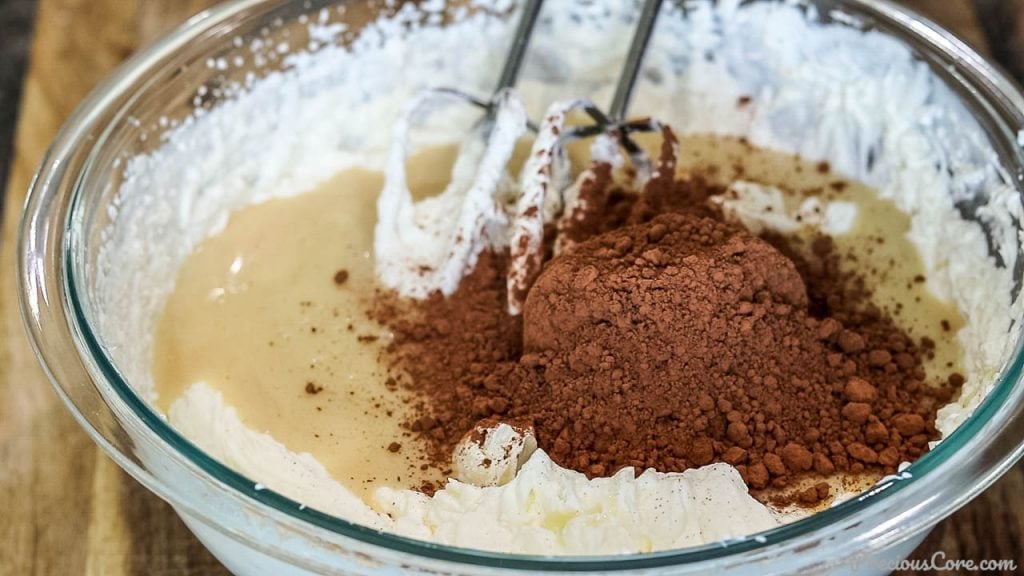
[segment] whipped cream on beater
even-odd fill
[[[938,426],[948,436],[982,400],[1013,344],[1006,335],[1012,322],[1021,318],[1020,299],[1010,300],[1017,241],[1010,217],[1021,218],[1020,202],[979,127],[935,76],[901,44],[879,33],[819,23],[815,15],[789,3],[748,5],[730,1],[689,3],[686,14],[671,4],[659,20],[633,109],[652,112],[678,130],[748,137],[753,144],[826,160],[845,174],[873,185],[912,217],[911,238],[924,258],[931,289],[956,303],[968,322],[960,334],[968,380],[961,397],[942,410]],[[402,106],[421,88],[452,84],[486,94],[512,22],[496,16],[508,3],[477,2],[478,12],[461,14],[447,27],[422,22],[410,4],[394,17],[372,22],[349,47],[326,45],[315,53],[290,55],[291,68],[250,83],[242,95],[186,120],[165,134],[166,144],[149,154],[129,159],[97,268],[99,309],[113,311],[98,319],[99,331],[121,370],[148,400],[154,397],[150,368],[154,317],[174,284],[175,270],[201,240],[223,227],[230,212],[254,202],[303,192],[339,170],[350,166],[386,167],[391,133],[378,128],[400,117]],[[209,453],[258,482],[309,506],[376,528],[452,544],[548,554],[630,552],[677,547],[756,532],[778,524],[780,518],[750,497],[734,469],[723,464],[677,474],[624,470],[612,478],[590,480],[554,465],[540,449],[532,453],[512,480],[497,486],[473,486],[454,480],[432,498],[410,491],[379,490],[373,510],[342,487],[311,456],[295,453],[262,432],[247,427],[210,387],[196,384],[170,408],[170,422]],[[542,17],[520,85],[526,116],[537,118],[549,103],[583,96],[605,101],[626,44],[635,14],[630,2],[550,3]],[[395,266],[388,282],[411,294],[422,292],[420,265],[434,268],[431,285],[450,292],[471,260],[475,245],[449,259],[457,213],[411,202],[397,187],[397,209],[381,214],[393,228],[377,249]],[[472,122],[470,111],[451,110],[431,120],[426,143],[464,142],[466,130],[443,129]],[[976,221],[963,220],[955,203],[975,196],[985,202]],[[466,175],[450,193],[454,209],[471,193],[473,179]],[[414,243],[399,235],[410,225],[409,234],[425,240],[409,258],[400,253]],[[322,40],[339,31],[318,23],[316,37]],[[997,267],[987,248],[989,238],[1005,264]],[[506,216],[489,206],[483,212],[499,223]],[[754,98],[750,107],[733,105],[741,95]],[[403,62],[403,74],[393,74],[395,62]]]
[[[493,126],[487,127],[486,146],[472,138],[461,146],[448,186],[440,195],[414,202],[405,177],[405,162],[409,155],[409,132],[432,100],[456,98],[446,91],[429,90],[412,99],[394,127],[395,140],[388,161],[385,184],[378,201],[378,221],[375,231],[375,262],[379,279],[403,296],[422,299],[434,292],[451,295],[464,275],[471,272],[482,250],[510,247],[511,261],[507,275],[509,313],[520,314],[526,294],[541,267],[545,223],[551,223],[559,213],[565,191],[570,185],[570,167],[562,139],[567,113],[590,104],[585,99],[556,102],[548,108],[517,184],[506,171],[517,141],[526,131],[527,123],[521,98],[512,90],[505,90],[495,98]],[[502,200],[514,197],[514,204]]]
[[[500,187],[508,185],[505,167],[512,155],[516,142],[526,131],[526,115],[521,101],[509,90],[497,97],[496,116],[485,144],[473,136],[465,141],[453,169],[450,183],[440,195],[414,202],[405,180],[405,161],[408,156],[410,123],[435,99],[455,97],[444,92],[428,91],[412,99],[394,126],[395,141],[388,160],[386,181],[378,202],[378,220],[375,232],[375,259],[379,280],[406,296],[423,298],[436,291],[449,295],[456,289],[461,278],[473,268],[480,252],[487,248],[508,245],[507,216],[497,197]]]

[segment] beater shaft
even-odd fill
[[[516,82],[523,63],[528,44],[544,0],[526,0],[513,37],[512,45],[506,58],[495,92],[514,86]]]
[[[624,120],[637,79],[663,0],[645,0],[631,44],[610,106],[608,115],[613,122],[620,122]]]

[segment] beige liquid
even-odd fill
[[[376,197],[384,181],[381,173],[349,169],[312,191],[293,198],[273,200],[234,213],[224,231],[205,240],[183,265],[159,322],[155,342],[154,375],[162,409],[166,410],[192,383],[205,382],[220,391],[249,428],[268,433],[293,451],[313,454],[337,480],[365,498],[376,486],[416,487],[426,480],[440,480],[420,470],[421,453],[414,439],[399,425],[410,416],[406,396],[386,386],[387,373],[378,356],[390,336],[366,316],[366,306],[374,291],[372,247]],[[743,165],[743,178],[790,189],[795,203],[808,194],[831,194],[855,201],[862,209],[855,232],[839,241],[841,247],[857,254],[864,269],[877,268],[877,302],[891,310],[902,307],[897,317],[915,337],[929,336],[937,342],[935,366],[955,365],[959,352],[949,332],[941,330],[940,318],[948,321],[953,331],[962,324],[954,308],[936,301],[915,278],[922,266],[906,235],[908,219],[871,190],[850,181],[842,193],[820,190],[837,179],[792,156],[750,148],[737,141],[698,137],[681,140],[682,169],[711,167],[724,182],[736,177],[734,166]],[[442,190],[454,158],[454,147],[430,149],[409,160],[409,181],[416,196],[426,196]],[[582,163],[583,146],[571,150],[576,164]],[[342,269],[349,275],[340,286],[333,277]],[[527,153],[525,142],[513,163],[519,165]],[[885,245],[875,244],[873,235],[885,235]]]
[[[154,375],[161,406],[165,411],[192,383],[205,382],[221,392],[249,428],[268,433],[293,451],[312,453],[334,477],[364,498],[378,485],[414,487],[426,480],[438,480],[436,471],[420,471],[421,451],[400,424],[408,415],[407,396],[386,386],[386,370],[377,360],[390,335],[366,316],[366,304],[375,286],[372,256],[376,197],[384,182],[381,173],[356,169],[346,170],[313,191],[294,198],[273,200],[241,210],[232,216],[224,231],[205,240],[185,262],[159,321],[155,340]],[[410,165],[410,179],[422,194],[434,193],[445,184],[432,167],[438,153],[448,158],[450,151],[424,153]],[[339,286],[334,276],[343,269],[348,278]]]

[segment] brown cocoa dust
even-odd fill
[[[597,166],[586,190],[589,212],[573,219],[570,247],[547,262],[529,293],[522,317],[507,315],[505,285],[506,254],[487,252],[450,298],[437,294],[414,304],[381,292],[372,313],[396,335],[387,352],[399,382],[417,394],[419,417],[406,425],[429,445],[434,466],[447,469],[455,443],[481,422],[510,421],[533,426],[538,443],[558,464],[593,476],[608,476],[627,466],[675,472],[720,461],[734,465],[751,489],[783,488],[798,478],[848,473],[893,473],[900,462],[919,458],[937,436],[935,414],[964,381],[955,373],[943,387],[925,386],[922,362],[932,343],[913,340],[872,304],[862,277],[841,270],[840,257],[825,236],[807,246],[787,238],[758,238],[727,222],[707,201],[722,190],[696,176],[676,176],[671,133],[666,133],[666,144],[655,176],[638,195],[613,184],[606,166]],[[824,482],[779,500],[811,504],[829,496]]]

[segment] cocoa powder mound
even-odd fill
[[[709,464],[735,445],[746,451],[760,449],[749,432],[760,424],[769,435],[784,429],[803,435],[796,425],[779,422],[787,418],[778,400],[788,393],[814,404],[831,399],[831,386],[814,389],[803,382],[827,371],[826,360],[815,340],[808,345],[799,337],[808,330],[804,317],[793,312],[807,307],[805,287],[793,264],[767,243],[717,221],[667,213],[646,223],[597,236],[551,262],[532,289],[524,310],[524,362],[538,369],[542,387],[516,392],[537,400],[516,403],[533,416],[538,437],[551,438],[549,452],[555,461],[597,476],[627,466],[673,471]],[[763,420],[753,417],[760,407]],[[747,458],[730,458],[737,465]]]
[[[450,298],[438,294],[415,304],[381,293],[373,312],[396,335],[386,351],[404,385],[416,393],[418,418],[406,425],[429,445],[434,465],[446,470],[456,442],[480,422],[511,421],[534,427],[538,443],[559,464],[592,476],[609,476],[627,465],[673,473],[719,461],[735,465],[751,489],[782,488],[795,478],[846,473],[893,473],[899,462],[918,458],[936,436],[935,410],[950,399],[963,379],[954,374],[946,387],[925,386],[922,360],[929,352],[929,342],[915,342],[871,303],[862,277],[840,270],[841,259],[827,237],[804,246],[785,238],[758,238],[724,221],[705,200],[719,190],[698,178],[676,179],[664,164],[640,196],[612,187],[589,190],[591,205],[608,209],[587,216],[573,232],[577,245],[549,261],[530,291],[522,317],[510,317],[504,308],[506,254],[486,253]],[[809,505],[829,495],[821,484],[795,497]]]

